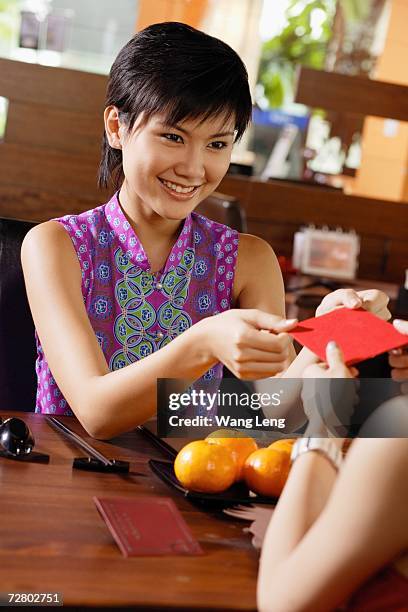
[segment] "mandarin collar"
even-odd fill
[[[147,272],[151,272],[150,263],[140,240],[130,224],[127,220],[119,201],[118,192],[116,192],[105,206],[105,215],[108,223],[111,229],[111,236],[116,238],[121,245],[122,249],[133,263]],[[189,247],[194,250],[194,242],[192,218],[191,212],[184,221],[180,232],[170,252],[163,269],[163,273],[174,269],[179,263],[182,258],[184,251]]]

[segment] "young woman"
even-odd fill
[[[110,202],[79,215],[69,215],[37,226],[27,236],[23,244],[22,259],[28,295],[38,336],[38,377],[37,412],[75,414],[90,435],[105,439],[135,427],[156,413],[156,378],[179,378],[220,377],[223,363],[240,378],[261,378],[283,373],[295,356],[287,332],[297,322],[284,320],[284,292],[282,279],[275,255],[269,245],[255,236],[243,235],[193,213],[196,206],[216,189],[229,167],[233,143],[241,137],[251,117],[251,103],[246,70],[238,55],[227,44],[181,23],[161,23],[137,33],[120,52],[111,69],[104,115],[105,126],[99,184],[117,189]],[[324,299],[319,312],[341,305],[366,308],[387,318],[387,296],[374,290],[357,295],[353,290],[341,290]],[[290,374],[296,377],[313,358],[304,351],[291,366]]]
[[[273,514],[263,543],[258,582],[258,607],[263,612],[327,611],[337,609],[370,612],[378,611],[402,612],[407,610],[408,594],[408,526],[407,522],[408,498],[407,476],[408,470],[408,438],[361,438],[354,441],[339,471],[338,459],[344,439],[323,438],[325,447],[313,450],[307,438],[298,442],[299,452],[294,452],[295,458],[287,483]],[[304,372],[304,377],[348,378],[354,375],[344,364],[339,347],[328,345],[327,364],[310,365]],[[393,379],[401,381],[408,379],[407,352],[391,357]],[[394,321],[395,327],[408,338],[408,322]],[[408,395],[387,402],[389,412],[393,401],[403,401],[408,412]],[[323,422],[321,435],[325,435]]]

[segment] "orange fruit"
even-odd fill
[[[236,476],[235,480],[240,480],[243,476],[242,472],[245,461],[251,453],[258,449],[258,445],[254,439],[250,437],[247,437],[241,432],[226,430],[220,430],[210,433],[206,440],[208,443],[223,446],[231,451],[236,464]],[[227,432],[228,437],[225,436]]]
[[[225,490],[231,486],[235,479],[236,473],[236,464],[231,451],[223,446],[211,444],[204,440],[192,441],[180,450],[175,460],[174,467],[175,474],[179,481],[186,489],[199,492],[212,493],[217,493]]]
[[[272,443],[268,448],[272,448],[277,450],[281,450],[289,453],[290,456],[292,449],[292,448],[296,440],[297,439],[281,439]]]
[[[290,469],[290,454],[286,452],[269,447],[260,449],[252,453],[247,459],[244,465],[243,472],[244,480],[250,490],[261,495],[267,496],[278,497],[282,491],[287,479]]]

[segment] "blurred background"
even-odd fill
[[[166,21],[182,21],[224,40],[238,52],[247,66],[254,106],[252,126],[235,147],[231,164],[216,196],[200,205],[199,212],[242,231],[258,235],[271,244],[277,254],[285,280],[289,313],[310,316],[324,293],[340,285],[383,288],[392,298],[393,313],[408,318],[408,87],[408,0],[114,0],[0,0],[0,217],[33,223],[94,207],[112,195],[96,188],[96,171],[99,163],[104,99],[108,72],[117,53],[135,32],[151,24]]]
[[[404,0],[154,0],[117,0],[113,3],[108,0],[19,0],[0,0],[0,56],[12,59],[103,74],[107,74],[116,54],[134,32],[154,22],[173,20],[188,23],[226,41],[241,55],[248,69],[254,103],[253,125],[245,139],[235,150],[231,172],[256,175],[261,177],[310,181],[343,189],[346,193],[393,200],[408,200],[408,179],[406,171],[408,152],[407,124],[391,118],[366,117],[295,103],[296,79],[298,66],[406,85],[408,80],[408,44],[404,31],[408,23],[408,3]],[[0,135],[5,122],[6,102],[3,98],[0,108]]]

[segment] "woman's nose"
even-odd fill
[[[199,150],[186,147],[178,159],[174,167],[175,172],[178,176],[187,178],[192,183],[202,180],[205,176],[205,171],[204,154]]]

